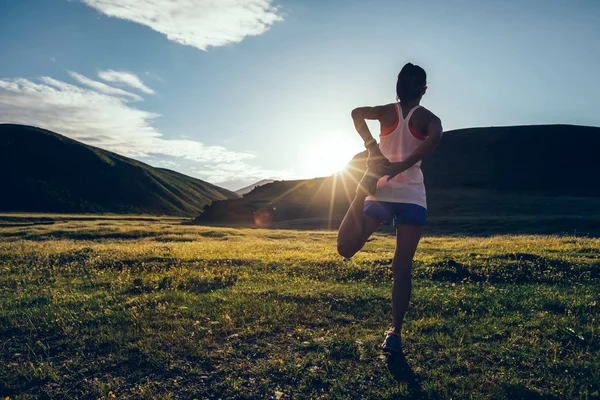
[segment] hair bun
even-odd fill
[[[398,76],[396,88],[397,95],[401,102],[404,101],[408,101],[417,98],[421,95],[421,90],[426,86],[426,72],[419,66],[408,62],[403,67]]]

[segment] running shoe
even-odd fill
[[[388,174],[391,165],[389,161],[385,158],[367,168],[357,188],[357,193],[360,193],[362,191],[372,195],[374,194],[377,188],[377,183],[380,178]]]
[[[391,329],[386,332],[386,337],[384,341],[381,346],[382,349],[387,352],[393,354],[402,354],[402,343],[400,334],[393,331],[393,329]]]

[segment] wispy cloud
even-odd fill
[[[292,179],[295,175],[292,170],[280,171],[270,170],[260,167],[252,166],[241,160],[236,160],[225,163],[219,163],[212,165],[205,165],[199,168],[193,168],[193,173],[203,176],[209,181],[217,184],[249,181],[252,183],[259,180],[265,179],[265,177],[274,177],[278,179]],[[229,184],[228,187],[242,187],[239,182],[237,186]]]
[[[71,77],[82,86],[43,76],[36,81],[22,78],[12,79],[0,79],[0,123],[17,123],[38,126],[60,133],[77,140],[127,156],[172,167],[179,165],[184,168],[177,168],[185,173],[195,172],[195,176],[212,182],[251,181],[257,178],[282,178],[282,173],[251,165],[255,157],[252,153],[231,151],[221,146],[209,146],[191,139],[168,139],[151,124],[161,115],[134,107],[131,102],[143,98],[92,80],[75,72],[70,72]]]
[[[132,21],[147,26],[156,31],[166,35],[168,39],[204,50],[210,47],[221,46],[242,41],[247,36],[260,35],[269,29],[275,22],[283,20],[277,7],[273,6],[273,0],[172,0],[168,1],[160,0],[80,0],[84,3],[109,16]]]
[[[165,83],[165,81],[162,77],[155,73],[149,71],[145,71],[145,75],[149,78],[158,81],[162,83]]]
[[[101,71],[98,73],[98,77],[103,80],[108,82],[120,84],[124,84],[141,91],[147,94],[154,94],[154,90],[145,85],[140,78],[136,75],[132,73],[125,71],[105,70],[107,71]]]
[[[70,76],[74,79],[80,83],[93,89],[97,91],[108,95],[117,96],[122,96],[129,97],[135,100],[140,101],[143,99],[140,96],[126,91],[118,88],[113,87],[101,82],[93,80],[73,71],[68,71]]]

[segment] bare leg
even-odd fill
[[[392,303],[392,312],[394,332],[401,333],[404,316],[408,308],[411,294],[412,285],[411,281],[412,275],[412,261],[422,233],[422,227],[419,225],[413,225],[401,224],[397,226],[396,241],[396,249],[392,265],[393,274]]]
[[[345,258],[350,258],[355,254],[363,247],[367,240],[378,227],[382,223],[362,214],[367,193],[357,193],[346,214],[339,228],[337,242],[338,253]]]

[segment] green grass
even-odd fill
[[[600,308],[600,239],[565,236],[424,237],[419,248],[414,268],[413,297],[404,331],[406,360],[384,357],[377,348],[390,321],[391,260],[395,244],[392,236],[377,234],[353,260],[345,263],[335,252],[335,232],[238,229],[179,225],[178,220],[155,218],[131,220],[110,217],[96,220],[56,218],[51,223],[18,225],[16,215],[0,231],[0,394],[3,398],[229,398],[252,399],[272,398],[377,399],[402,398],[599,398],[600,378],[599,312]]]

